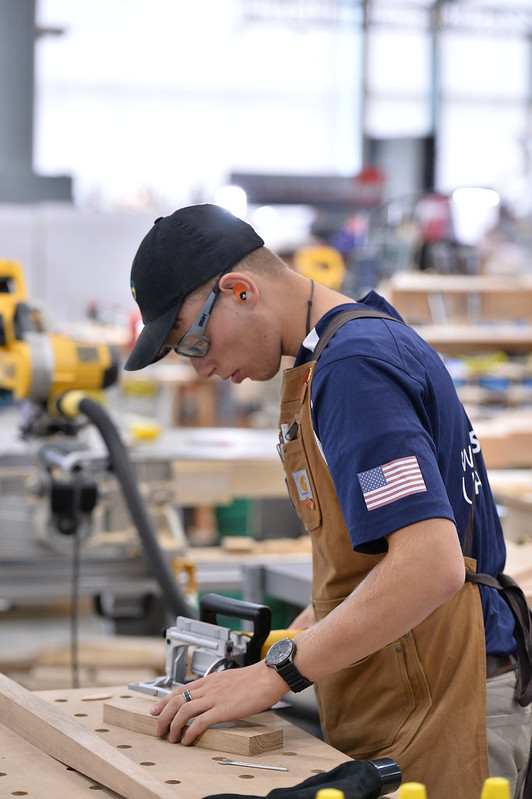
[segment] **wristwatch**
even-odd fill
[[[267,666],[275,669],[288,685],[291,691],[297,693],[314,684],[304,677],[293,663],[293,658],[296,652],[296,646],[293,640],[288,638],[284,638],[277,641],[270,647],[266,655],[265,662]]]

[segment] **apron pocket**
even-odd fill
[[[432,705],[431,692],[418,654],[414,634],[409,633],[375,653],[320,681],[315,685],[324,734],[327,741],[353,758],[373,757],[395,745],[400,752],[422,724]],[[342,602],[342,597],[332,600],[313,600],[316,618],[321,619]]]
[[[315,486],[301,439],[297,438],[285,444],[284,449],[284,466],[290,497],[297,513],[309,532],[321,526],[322,516]]]
[[[416,709],[416,702],[402,649],[402,642],[398,641],[319,683],[318,692],[324,719],[324,728],[329,740],[339,749],[349,753],[351,757],[363,757],[392,746],[395,742],[399,733]]]

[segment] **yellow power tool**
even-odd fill
[[[80,389],[88,391],[106,388],[114,383],[118,377],[119,360],[113,348],[107,345],[77,342],[61,334],[46,331],[42,312],[29,303],[23,270],[20,262],[0,259],[0,388],[10,391],[17,400],[27,399],[40,404],[50,403],[61,394],[72,389]]]

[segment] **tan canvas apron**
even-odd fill
[[[484,781],[489,775],[486,729],[486,663],[483,619],[478,587],[466,582],[461,590],[414,629],[376,653],[320,681],[316,690],[325,740],[353,758],[392,757],[400,764],[404,781],[417,781],[426,785],[429,799],[478,799]],[[291,498],[312,539],[313,555],[312,599],[317,619],[321,619],[346,598],[383,556],[364,555],[353,552],[332,479],[317,445],[311,418],[310,396],[313,362],[285,371],[281,396],[279,451],[282,457]],[[465,560],[467,570],[475,571],[475,562],[469,558]]]

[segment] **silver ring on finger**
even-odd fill
[[[188,689],[185,689],[182,693],[182,695],[187,703],[193,700],[191,693]]]

